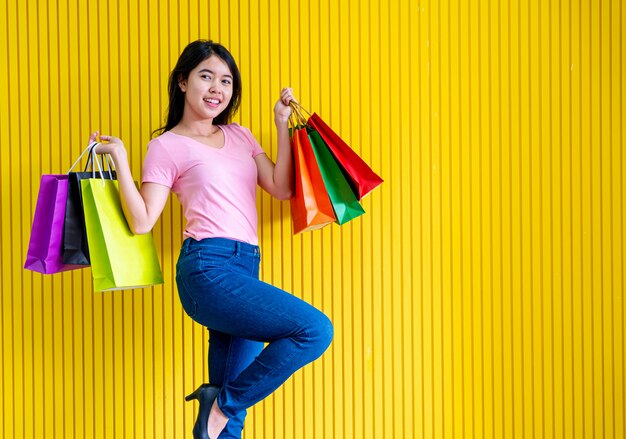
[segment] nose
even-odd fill
[[[221,93],[221,90],[220,85],[218,81],[215,80],[211,82],[209,90],[212,93],[217,94]]]

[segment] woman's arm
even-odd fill
[[[169,196],[170,188],[156,183],[145,183],[141,186],[141,190],[137,189],[131,173],[126,151],[123,142],[116,137],[101,135],[100,140],[109,143],[100,143],[95,151],[100,154],[110,154],[115,165],[120,192],[121,201],[124,214],[132,232],[136,234],[145,234],[151,230],[162,212]],[[97,139],[98,131],[90,136],[91,143]]]
[[[293,92],[291,88],[284,88],[281,92],[281,96],[274,108],[278,140],[278,149],[275,165],[272,161],[266,154],[256,155],[255,160],[257,165],[259,185],[270,194],[275,197],[282,200],[290,199],[293,194],[293,165],[292,155],[288,131],[288,122],[291,111],[289,104],[291,100],[295,100],[293,96]]]

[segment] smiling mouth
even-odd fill
[[[215,105],[219,105],[220,103],[221,102],[217,99],[209,98],[205,98],[204,101],[210,104]]]

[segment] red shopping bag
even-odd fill
[[[308,120],[308,124],[318,132],[328,146],[336,160],[345,171],[349,182],[359,201],[366,195],[383,182],[383,179],[374,172],[316,113],[313,113]]]
[[[337,220],[327,191],[305,128],[293,129],[291,140],[293,152],[295,171],[295,193],[290,202],[291,206],[291,212],[294,234],[311,230],[319,229]]]

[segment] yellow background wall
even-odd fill
[[[185,44],[198,37],[215,39],[229,47],[240,64],[244,85],[243,104],[237,121],[249,127],[272,157],[276,153],[272,108],[281,87],[291,85],[304,106],[322,115],[386,181],[363,202],[368,214],[346,225],[297,236],[291,234],[289,204],[260,195],[260,236],[264,254],[262,278],[294,292],[329,313],[336,326],[336,340],[322,359],[296,374],[283,388],[251,411],[246,438],[625,437],[624,322],[625,89],[626,7],[620,0],[480,1],[341,0],[289,1],[116,0],[82,1],[4,0],[0,6],[0,131],[1,213],[0,435],[5,438],[189,438],[197,409],[182,398],[206,378],[207,334],[183,314],[175,288],[174,270],[183,224],[179,202],[171,200],[154,232],[166,280],[162,288],[94,294],[89,270],[46,276],[22,270],[41,173],[66,172],[94,129],[118,135],[128,144],[132,168],[137,180],[151,131],[161,124],[165,112],[167,75]]]

